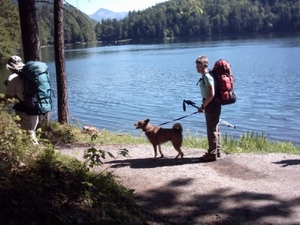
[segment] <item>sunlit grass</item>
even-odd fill
[[[239,137],[230,136],[225,134],[222,139],[222,147],[224,152],[229,153],[258,153],[262,154],[269,153],[281,153],[296,154],[300,154],[300,146],[297,146],[290,142],[273,142],[269,139],[265,133],[260,133],[262,134],[251,132],[243,134]]]
[[[300,146],[297,146],[290,142],[277,142],[271,141],[265,133],[259,133],[249,132],[238,136],[231,136],[226,133],[222,135],[222,151],[227,154],[234,153],[256,153],[260,154],[271,153],[277,153],[300,154]],[[94,144],[150,144],[143,132],[141,132],[139,136],[134,136],[128,133],[113,133],[103,129],[93,136],[82,133],[78,126],[66,126],[54,124],[50,126],[55,130],[55,133],[59,134],[59,138],[65,142],[82,143],[90,143],[92,138]],[[206,134],[192,133],[185,130],[184,135],[183,148],[196,148],[207,149],[208,145],[207,141]],[[171,144],[169,141],[167,145]]]

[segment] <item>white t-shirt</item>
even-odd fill
[[[16,73],[12,73],[8,78],[7,82],[7,86],[6,95],[9,96],[17,97],[19,100],[24,101],[23,94],[24,88],[23,83],[18,74]]]

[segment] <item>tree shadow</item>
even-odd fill
[[[249,224],[275,224],[266,221],[271,218],[274,218],[273,222],[282,219],[288,220],[296,208],[300,207],[300,197],[290,200],[283,200],[271,194],[247,192],[232,193],[232,189],[224,188],[215,189],[206,194],[190,194],[189,198],[183,201],[179,196],[186,193],[180,193],[184,186],[188,186],[193,180],[189,178],[186,179],[177,179],[172,181],[163,188],[159,189],[153,189],[137,196],[137,201],[141,206],[142,210],[153,214],[159,221],[164,220],[166,224],[182,225],[189,224],[228,224],[232,225]],[[290,224],[297,224],[291,218]]]
[[[283,165],[280,167],[284,167],[291,166],[300,165],[300,159],[292,159],[288,160],[283,160],[276,162],[272,162],[275,164]]]

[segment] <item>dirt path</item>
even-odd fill
[[[156,222],[152,220],[151,224],[176,224],[185,225],[208,224],[288,224],[300,224],[300,155],[274,154],[263,155],[249,154],[240,154],[226,155],[216,162],[208,163],[200,163],[199,158],[205,150],[183,148],[184,158],[181,162],[172,158],[177,154],[172,147],[166,145],[162,147],[165,158],[154,160],[152,146],[148,145],[104,145],[96,148],[115,153],[119,149],[125,148],[129,151],[130,157],[120,157],[115,160],[110,158],[106,159],[104,168],[110,166],[109,170],[113,171],[127,188],[134,189],[137,196],[137,201],[143,209],[155,215]],[[72,147],[68,148],[58,148],[58,150],[79,158],[83,155],[84,147]]]

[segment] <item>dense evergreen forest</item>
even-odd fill
[[[13,54],[21,54],[21,47],[22,43],[18,7],[18,5],[11,3],[11,0],[0,0],[0,61],[7,60],[8,57]],[[79,42],[92,43],[97,41],[95,31],[95,27],[97,22],[75,8],[65,3],[64,8],[64,28],[65,44],[71,44]],[[48,45],[52,45],[54,41],[54,36],[53,1],[49,0],[47,1],[36,1],[36,6],[37,10],[36,13],[37,17],[40,40],[42,46]]]
[[[100,33],[97,33],[101,40],[148,38],[169,38],[183,36],[195,37],[211,35],[254,33],[262,33],[292,31],[300,31],[300,0],[171,0],[158,4],[144,11],[133,12],[129,12],[129,16],[120,21],[110,20],[102,20]]]
[[[99,23],[91,19],[86,15],[77,10],[65,4],[66,9],[64,19],[65,23],[64,32],[66,43],[105,41],[111,42],[124,39],[158,39],[180,37],[199,37],[211,35],[240,34],[300,31],[300,0],[170,0],[166,2],[161,3],[142,11],[130,11],[127,17],[121,20],[111,19],[103,20]],[[1,32],[0,41],[0,59],[19,51],[21,44],[17,5],[12,5],[10,0],[0,0],[0,28]],[[37,13],[40,36],[42,45],[53,44],[53,4],[37,3]]]

